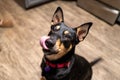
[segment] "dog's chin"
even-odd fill
[[[43,49],[44,55],[49,55],[56,54],[60,51],[58,50],[50,49],[46,50],[48,49]]]

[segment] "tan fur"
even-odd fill
[[[64,33],[65,35],[70,33],[68,32],[70,31],[65,30],[67,31],[64,31]]]
[[[47,80],[45,79],[47,78],[43,77],[39,80]]]
[[[71,50],[72,46],[71,44],[70,46],[67,50],[64,46],[63,43],[60,43],[60,40],[57,40],[55,47],[57,48],[58,52],[57,54],[47,55],[46,56],[47,59],[52,60],[56,60],[60,58],[66,54],[67,52]]]
[[[60,26],[56,26],[56,29],[59,30],[60,28]]]

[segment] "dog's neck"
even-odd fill
[[[75,61],[74,52],[74,48],[69,52],[65,55],[65,56],[58,60],[54,61],[50,61],[48,60],[50,62],[45,61],[48,59],[43,58],[46,60],[44,60],[45,66],[43,68],[43,75],[45,75],[46,79],[49,80],[64,80],[62,79],[67,80],[68,80],[68,77],[67,76],[70,72]],[[57,69],[57,73],[50,74],[52,73],[50,72],[56,72]],[[48,76],[49,75],[51,76]]]
[[[46,57],[45,59],[50,62],[55,64],[60,63],[69,62],[74,54],[76,53],[74,53],[75,51],[75,47],[73,47],[68,53],[61,58],[57,60],[51,61],[49,61]]]

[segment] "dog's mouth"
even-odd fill
[[[65,48],[64,43],[63,44],[59,38],[55,40],[55,39],[52,38],[54,37],[47,36],[43,36],[42,38],[41,36],[40,43],[40,44],[43,50],[44,54],[46,58],[52,61],[52,60],[56,60],[59,59],[69,52],[72,48],[72,45],[69,46],[69,48]]]
[[[43,49],[48,50],[49,50],[48,46],[47,48],[46,41],[51,37],[47,36],[43,36],[40,40],[40,44]]]
[[[43,36],[42,38],[41,36],[40,43],[40,44],[43,49],[43,53],[44,51],[45,55],[57,54],[58,53],[60,49],[57,47],[56,47],[55,43],[54,43],[51,41],[49,36]]]

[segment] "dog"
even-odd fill
[[[40,44],[44,53],[44,55],[40,66],[42,70],[42,74],[41,72],[42,77],[41,80],[91,80],[92,76],[92,64],[93,64],[100,60],[96,60],[94,63],[90,63],[84,58],[76,54],[75,53],[75,48],[78,43],[84,40],[88,33],[91,26],[92,26],[92,22],[85,23],[75,28],[68,27],[64,22],[63,11],[61,7],[58,7],[54,13],[53,17],[52,18],[51,29],[47,36],[45,36],[41,37],[40,42]]]

